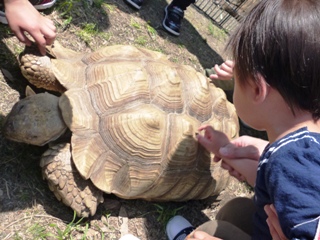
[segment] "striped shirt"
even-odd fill
[[[305,127],[287,135],[281,139],[267,146],[260,159],[257,171],[257,177],[255,187],[255,202],[257,209],[254,219],[254,230],[253,239],[272,239],[266,221],[267,216],[264,211],[263,207],[267,204],[274,204],[277,211],[282,229],[288,239],[313,239],[320,240],[319,236],[320,202],[320,133],[309,132]]]

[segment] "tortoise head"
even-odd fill
[[[49,93],[42,93],[38,94],[34,94],[23,99],[16,103],[6,118],[2,131],[5,137],[13,141],[22,142],[29,144],[41,146],[56,139],[64,133],[67,128],[61,116],[59,105],[59,98]]]

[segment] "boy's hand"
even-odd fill
[[[204,125],[206,126],[202,126],[197,130],[201,131],[205,131],[204,135],[197,134],[197,138],[199,143],[207,149],[207,151],[211,152],[215,155],[214,156],[213,160],[216,162],[220,161],[223,158],[220,154],[220,149],[228,147],[230,148],[231,143],[226,135],[222,132],[213,129],[213,127],[208,125]],[[230,175],[236,178],[240,181],[244,181],[245,177],[233,167],[224,161],[221,162],[221,167],[228,171]]]
[[[201,131],[205,130],[204,135],[197,134],[197,138],[199,143],[203,146],[210,152],[211,152],[215,155],[220,156],[219,151],[219,149],[225,146],[230,143],[229,138],[222,132],[213,129],[213,127],[208,125],[204,125],[206,126],[202,126],[197,130]]]
[[[199,143],[204,146],[207,150],[211,152],[215,155],[213,160],[217,162],[222,160],[221,167],[229,171],[230,175],[235,177],[241,181],[246,181],[253,187],[255,182],[256,177],[256,173],[258,164],[258,160],[264,148],[269,142],[263,140],[246,136],[237,139],[230,142],[227,136],[223,133],[219,131],[214,130],[211,126],[206,125],[199,128],[199,131],[206,130],[203,136],[199,134],[197,136]],[[238,155],[227,154],[233,151]]]

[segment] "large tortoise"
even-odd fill
[[[76,53],[56,43],[51,48],[51,58],[31,54],[26,50],[20,57],[21,68],[24,75],[30,82],[37,87],[60,92],[57,96],[46,92],[28,96],[16,103],[6,120],[3,131],[6,137],[12,140],[41,146],[49,143],[49,149],[42,155],[41,164],[44,177],[57,198],[75,210],[78,216],[94,215],[98,204],[103,201],[103,192],[113,194],[125,199],[142,199],[160,201],[183,201],[193,199],[203,199],[219,193],[228,183],[228,173],[220,168],[218,164],[211,161],[212,156],[198,144],[194,136],[201,124],[210,124],[216,129],[224,132],[230,138],[236,137],[239,129],[237,116],[233,105],[227,101],[224,92],[210,83],[206,77],[189,66],[172,63],[161,53],[129,46],[109,46],[92,53]],[[70,129],[71,139],[57,140]]]

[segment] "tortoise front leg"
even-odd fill
[[[63,202],[65,205],[69,206],[76,211],[78,217],[89,217],[95,214],[98,204],[103,202],[103,192],[96,188],[90,180],[86,180],[81,177],[71,159],[70,143],[64,143],[51,146],[43,155],[40,164],[43,174],[43,178],[47,180],[50,190],[53,191],[58,200]]]

